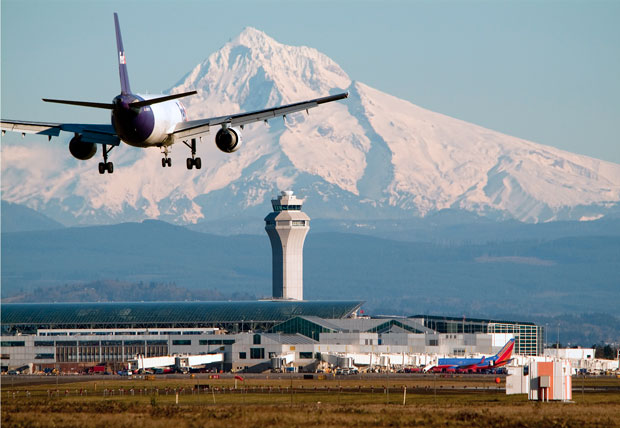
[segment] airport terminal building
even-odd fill
[[[29,365],[34,372],[53,367],[66,372],[86,370],[90,367],[103,364],[115,371],[124,368],[139,356],[154,357],[173,355],[222,355],[215,368],[221,370],[265,371],[277,368],[292,367],[296,370],[312,370],[322,363],[335,367],[344,365],[386,367],[427,365],[434,357],[446,355],[463,356],[496,353],[510,338],[515,337],[518,345],[522,329],[528,329],[531,324],[503,321],[500,325],[511,326],[510,332],[493,332],[495,322],[491,320],[472,320],[472,329],[445,328],[429,322],[445,318],[396,317],[380,318],[360,317],[358,313],[363,301],[292,301],[270,300],[245,302],[103,303],[27,304],[3,304],[1,316],[2,330],[1,363],[3,371]],[[514,349],[522,355],[538,355],[537,350],[526,347],[521,351],[518,346]],[[535,328],[535,336],[542,333],[541,328]],[[478,325],[488,325],[485,330]]]
[[[310,218],[302,212],[303,200],[296,197],[292,191],[285,191],[271,201],[273,210],[265,219],[265,228],[272,246],[273,300],[226,302],[194,302],[1,304],[1,370],[26,367],[35,372],[54,367],[63,371],[82,371],[97,365],[104,365],[112,370],[118,370],[137,360],[142,365],[147,358],[155,364],[173,360],[162,357],[176,355],[213,357],[193,358],[194,362],[217,361],[220,370],[261,371],[281,368],[310,371],[320,365],[334,367],[350,366],[389,369],[399,366],[425,366],[440,356],[470,356],[495,354],[510,339],[515,338],[515,353],[526,356],[542,355],[544,331],[533,323],[455,318],[422,315],[410,317],[375,317],[359,316],[362,301],[303,301],[303,244],[310,225]]]

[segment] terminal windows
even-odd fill
[[[191,345],[191,340],[173,340],[172,343],[174,345]]]
[[[73,347],[77,346],[77,341],[56,341],[56,346]]]
[[[264,359],[265,357],[265,355],[264,348],[250,348],[250,358],[253,359]]]
[[[35,359],[54,359],[55,357],[56,356],[52,353],[44,353],[40,354],[36,354],[35,356]]]
[[[302,359],[312,359],[313,357],[313,353],[311,352],[299,352],[299,358]]]
[[[2,341],[0,345],[3,347],[23,347],[25,346],[25,342],[23,341]]]
[[[235,339],[225,339],[227,340],[221,339],[202,339],[200,340],[199,341],[199,345],[231,345],[235,343]]]
[[[261,335],[259,334],[255,334],[253,337],[253,344],[261,344]]]
[[[54,341],[34,341],[34,345],[35,347],[40,346],[54,346]]]
[[[239,352],[239,359],[246,359],[246,352]]]

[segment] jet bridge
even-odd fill
[[[216,354],[190,355],[181,355],[150,357],[146,357],[139,355],[134,359],[128,361],[130,370],[142,370],[166,367],[173,367],[177,369],[187,369],[225,361],[224,360],[224,353],[218,353]]]

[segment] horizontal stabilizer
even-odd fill
[[[151,105],[171,100],[188,96],[193,95],[197,93],[197,91],[191,91],[189,92],[160,97],[142,101],[135,101],[130,104],[133,107],[141,108],[142,107]]]
[[[43,101],[48,102],[65,104],[81,106],[97,108],[106,109],[113,109],[114,105],[110,103],[101,103],[91,102],[77,101],[67,100],[47,99],[43,99]]]

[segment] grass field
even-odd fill
[[[368,427],[372,426],[491,427],[611,427],[620,426],[620,380],[614,378],[574,379],[573,403],[529,403],[525,395],[507,396],[493,381],[492,377],[447,377],[413,376],[408,378],[368,378],[318,380],[249,378],[234,387],[234,379],[199,379],[181,378],[146,380],[139,379],[127,380],[115,379],[91,381],[78,378],[78,383],[12,386],[3,379],[1,394],[2,402],[1,419],[3,427],[191,427]]]

